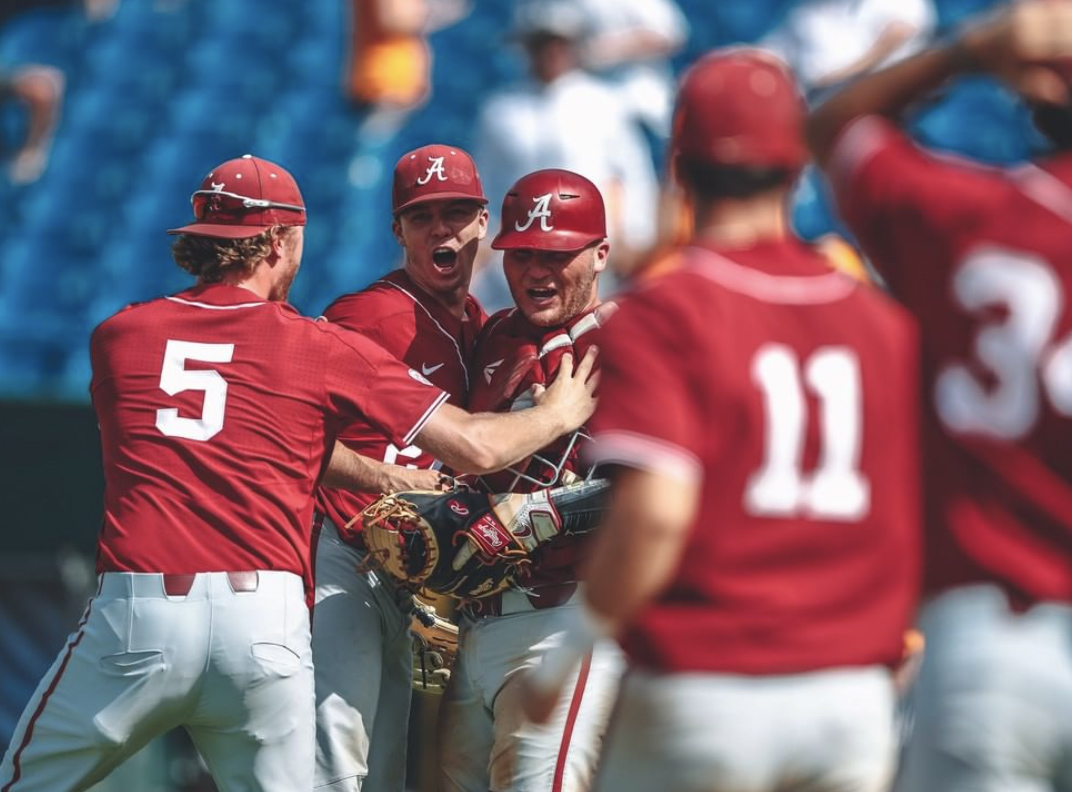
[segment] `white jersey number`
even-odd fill
[[[744,508],[751,514],[770,517],[806,517],[831,520],[858,521],[867,514],[870,504],[870,484],[859,468],[862,427],[862,391],[858,359],[853,351],[844,347],[821,347],[801,365],[793,349],[779,344],[767,344],[760,348],[753,359],[751,375],[763,394],[765,418],[764,457],[762,467],[751,476],[744,492]],[[807,428],[807,414],[804,383],[818,399],[820,406],[821,447],[817,468],[808,474],[801,469]]]
[[[227,363],[232,360],[235,344],[212,344],[167,340],[160,380],[160,388],[170,396],[186,391],[204,391],[204,398],[201,417],[197,418],[180,417],[176,408],[158,409],[156,417],[156,426],[164,435],[206,442],[222,430],[228,386],[226,380],[215,370],[186,370],[185,365],[187,360],[214,363]]]
[[[384,459],[384,463],[398,465],[400,459],[417,459],[424,453],[422,449],[415,445],[410,445],[400,449],[393,444],[388,444],[385,451]],[[435,460],[427,469],[436,470],[442,468],[442,462]],[[411,469],[418,469],[418,465],[407,463],[402,466]]]
[[[1044,396],[1062,415],[1072,415],[1072,337],[1057,344],[1053,337],[1063,306],[1062,285],[1046,261],[1028,254],[989,247],[967,257],[953,276],[953,296],[960,309],[983,320],[996,308],[1004,308],[1003,314],[982,325],[974,338],[974,356],[991,375],[991,383],[980,382],[978,366],[955,363],[944,366],[936,379],[935,392],[937,412],[943,423],[952,431],[981,433],[1006,440],[1016,440],[1028,434],[1037,423]]]

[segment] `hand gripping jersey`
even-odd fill
[[[926,351],[923,368],[927,426],[925,454],[928,516],[927,583],[932,591],[982,581],[995,581],[1020,605],[1039,600],[1072,601],[1072,315],[1072,246],[1072,157],[1065,155],[1046,163],[1001,171],[924,153],[891,124],[875,118],[863,118],[848,128],[838,142],[832,166],[833,181],[845,218],[894,294],[919,317]]]
[[[486,411],[503,412],[532,406],[532,386],[552,382],[565,352],[572,353],[576,364],[596,340],[598,330],[617,307],[612,303],[605,303],[560,327],[550,328],[534,326],[516,309],[504,310],[492,316],[479,340],[472,367],[469,409],[474,412]],[[559,439],[527,461],[499,473],[481,477],[478,484],[488,492],[531,492],[588,476],[589,467],[581,461],[580,455],[588,434],[583,428]],[[535,552],[532,577],[525,584],[534,586],[575,580],[574,565],[579,557],[584,537],[559,536]]]
[[[468,297],[463,319],[459,321],[437,302],[421,290],[403,270],[396,270],[361,291],[338,298],[325,312],[323,318],[346,329],[356,331],[375,342],[449,395],[447,400],[461,407],[465,407],[469,379],[468,362],[473,344],[487,317],[473,297]],[[339,439],[348,447],[374,460],[417,468],[433,468],[441,463],[415,445],[398,446],[375,426],[365,422],[357,422],[343,428]],[[377,497],[377,493],[355,493],[347,490],[320,488],[317,494],[317,508],[328,516],[340,530]],[[360,522],[347,529],[345,539],[359,543]]]
[[[600,340],[602,375],[589,458],[597,462],[619,463],[700,484],[699,510],[671,585],[636,615],[622,642],[634,665],[658,672],[706,672],[756,675],[801,673],[822,668],[898,663],[915,600],[919,560],[916,337],[911,317],[876,290],[832,271],[819,254],[793,240],[727,252],[701,247],[683,248],[677,266],[627,297]]]
[[[101,324],[91,337],[92,397],[100,426],[106,484],[104,520],[98,548],[98,571],[185,573],[225,570],[281,570],[308,577],[313,487],[341,424],[364,421],[399,445],[407,446],[447,394],[412,377],[406,368],[369,340],[334,326],[305,319],[287,304],[263,301],[246,289],[225,285],[209,285],[127,308]]]

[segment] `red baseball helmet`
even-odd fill
[[[577,251],[606,238],[606,219],[603,199],[596,185],[581,175],[563,169],[547,169],[534,172],[523,177],[510,188],[503,201],[500,231],[491,244],[492,248],[501,250],[519,248],[540,249],[560,251]]]
[[[805,105],[794,80],[785,64],[769,53],[757,49],[735,48],[709,53],[696,62],[684,75],[679,87],[672,132],[671,150],[687,159],[713,165],[802,168],[808,157],[803,135]]]

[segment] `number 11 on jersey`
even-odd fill
[[[778,344],[766,344],[758,350],[752,361],[752,379],[762,392],[764,411],[764,454],[762,466],[750,477],[744,493],[744,507],[750,514],[769,517],[800,517],[857,522],[867,514],[870,504],[870,484],[859,468],[862,427],[862,390],[858,358],[848,347],[821,347],[802,363],[791,348]],[[805,473],[802,468],[808,416],[804,388],[805,384],[819,401],[820,449],[816,470]]]

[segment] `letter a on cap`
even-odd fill
[[[424,176],[417,179],[417,184],[422,186],[429,183],[434,174],[438,181],[448,181],[444,169],[444,157],[440,156],[438,157],[429,157],[432,164],[429,166]]]

